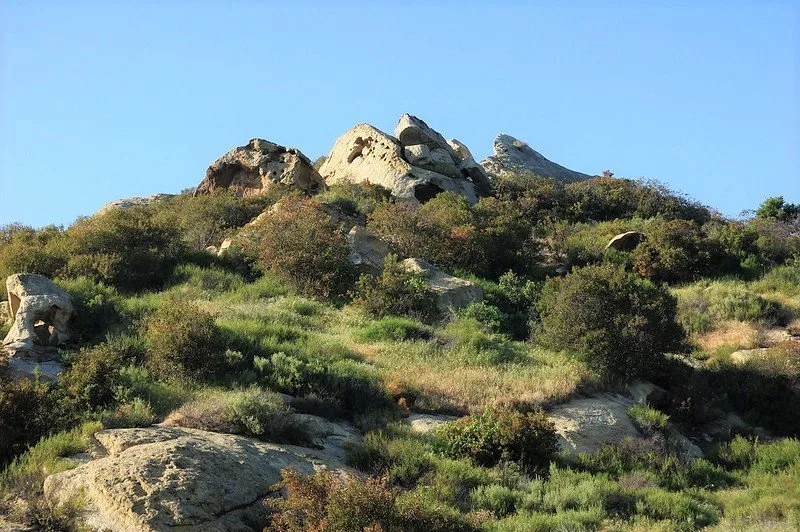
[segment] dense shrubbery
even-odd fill
[[[376,276],[368,274],[362,275],[357,283],[355,304],[361,308],[372,317],[379,318],[391,315],[405,315],[424,320],[434,318],[437,312],[435,295],[430,289],[424,274],[407,270],[397,260],[396,256],[390,254],[386,258],[383,271]]]
[[[324,298],[338,298],[351,288],[354,278],[354,269],[348,258],[349,250],[346,237],[335,222],[312,200],[297,198],[288,198],[280,203],[279,208],[260,222],[256,230],[259,235],[261,248],[260,265],[266,271],[271,271],[304,294]]]
[[[446,455],[456,458],[466,457],[474,460],[480,465],[490,467],[504,461],[515,461],[532,473],[546,469],[550,461],[558,450],[558,446],[554,426],[543,413],[524,413],[506,408],[488,408],[484,412],[463,418],[443,426],[437,433],[439,449]]]
[[[541,327],[536,339],[552,349],[573,351],[585,357],[588,363],[605,377],[614,380],[646,375],[660,359],[663,353],[678,348],[683,337],[682,330],[676,322],[676,299],[666,290],[610,264],[576,269],[564,278],[553,278],[546,283],[538,307],[541,318]]]
[[[144,337],[148,344],[147,365],[164,380],[176,379],[207,380],[218,374],[224,363],[224,347],[220,343],[220,335],[212,316],[198,307],[195,303],[169,298],[147,321]]]
[[[319,201],[328,205],[349,216],[366,216],[370,214],[382,203],[388,202],[391,194],[390,190],[380,185],[372,184],[368,182],[354,183],[347,181],[339,181],[329,186],[327,190],[314,197]]]

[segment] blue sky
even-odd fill
[[[776,194],[800,203],[800,2],[572,2],[568,3],[494,2],[225,2],[0,2],[0,223],[66,224],[116,198],[180,191],[199,183],[210,161],[255,136],[300,149],[313,159],[328,152],[336,138],[356,123],[368,122],[390,133],[402,112],[416,114],[449,138],[459,138],[480,159],[491,153],[493,137],[502,132],[521,138],[550,159],[588,174],[610,169],[618,176],[654,178],[732,216]]]

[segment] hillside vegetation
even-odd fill
[[[78,219],[71,226],[36,229],[15,224],[0,228],[0,278],[19,272],[39,273],[54,280],[76,300],[75,340],[57,355],[66,370],[57,380],[0,378],[0,509],[11,518],[48,530],[79,530],[80,507],[49,504],[41,495],[45,476],[77,465],[67,457],[88,450],[91,434],[105,427],[137,427],[174,419],[186,427],[239,434],[268,441],[304,444],[313,440],[313,431],[301,422],[303,412],[351,423],[364,434],[363,444],[348,449],[348,462],[364,476],[283,474],[287,497],[273,506],[269,531],[426,530],[795,530],[800,528],[800,217],[799,207],[770,197],[747,219],[731,220],[657,184],[606,176],[568,184],[522,173],[495,178],[492,193],[473,205],[454,193],[444,192],[420,206],[390,201],[386,190],[370,184],[338,184],[310,198],[276,184],[264,195],[240,199],[225,191],[197,196],[187,192],[155,202]],[[562,454],[547,409],[580,394],[621,391],[635,379],[653,382],[667,391],[660,400],[633,410],[630,415],[648,437],[607,446],[592,454]],[[438,309],[425,277],[397,266],[412,256],[481,286],[485,299],[448,313]],[[392,249],[382,273],[364,273],[350,262],[347,238],[332,213],[360,220]],[[689,460],[668,445],[670,430],[698,436],[700,427],[734,412],[747,426],[704,443],[705,457]],[[428,433],[413,432],[403,420],[413,411],[459,417]],[[611,237],[638,230],[647,238],[628,252],[606,247]],[[220,256],[205,249],[235,235],[232,246]],[[240,228],[279,202],[272,215]],[[295,397],[288,406],[278,393]],[[757,357],[740,354],[759,347]]]

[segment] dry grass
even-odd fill
[[[736,321],[725,321],[709,332],[699,335],[693,338],[694,343],[704,351],[712,351],[721,347],[730,347],[736,349],[745,349],[756,347],[759,330],[759,326],[753,323]]]

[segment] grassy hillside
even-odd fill
[[[77,301],[76,341],[58,353],[66,371],[57,382],[0,378],[0,505],[6,513],[51,530],[77,530],[76,508],[53,507],[40,499],[45,475],[74,465],[65,457],[86,450],[89,435],[103,427],[134,427],[176,418],[186,426],[292,443],[309,442],[314,434],[295,414],[308,413],[351,422],[366,434],[363,446],[350,449],[349,463],[367,474],[363,479],[285,476],[289,497],[277,506],[271,530],[310,530],[324,521],[328,530],[759,530],[800,528],[800,341],[800,260],[800,220],[795,206],[771,198],[749,220],[729,220],[657,184],[605,177],[565,185],[531,175],[506,175],[494,182],[494,193],[473,205],[447,192],[419,207],[389,202],[385,191],[370,185],[338,185],[311,199],[274,187],[267,196],[242,200],[225,193],[194,197],[189,192],[151,204],[79,219],[68,228],[7,226],[0,229],[0,277],[21,272],[40,273],[56,280]],[[664,399],[630,414],[650,437],[603,448],[595,453],[568,456],[555,451],[553,426],[540,411],[580,393],[621,390],[635,378],[654,382],[668,391]],[[407,273],[390,260],[383,274],[363,274],[350,263],[341,219],[361,220],[401,258],[416,257],[482,286],[485,300],[446,314],[435,309],[424,277]],[[685,460],[664,443],[671,429],[688,433],[733,412],[750,427],[709,442],[705,458]],[[426,435],[412,432],[402,420],[411,412],[450,414],[462,418]],[[630,230],[642,231],[647,239],[629,252],[605,248],[612,236]],[[205,250],[237,235],[222,258]],[[280,208],[242,231],[241,227],[280,200]],[[735,353],[764,346],[755,357]],[[277,393],[296,397],[287,407]]]

